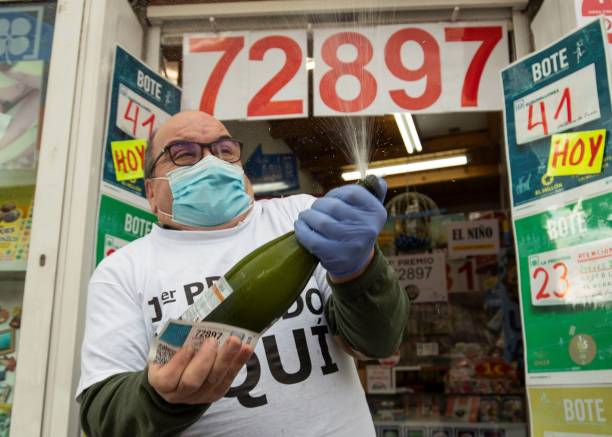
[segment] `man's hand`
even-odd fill
[[[298,240],[303,246],[319,259],[323,267],[327,269],[333,280],[343,281],[348,277],[354,277],[364,270],[372,259],[374,244],[379,233],[386,222],[387,214],[381,200],[359,185],[346,185],[330,191],[323,197],[315,201],[311,208],[300,213],[295,225],[295,233]],[[386,192],[386,181],[379,179],[381,189],[379,194],[383,199]]]
[[[196,354],[191,347],[185,347],[178,351],[166,365],[150,364],[148,371],[148,381],[161,397],[170,403],[197,404],[211,403],[220,399],[228,392],[235,377],[251,356],[253,349],[235,337],[230,337],[220,348],[216,339],[207,339]]]

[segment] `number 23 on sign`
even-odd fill
[[[538,266],[530,270],[530,276],[532,296],[532,303],[536,306],[542,306],[564,304],[567,296],[571,291],[571,286],[568,266],[564,261],[559,261],[552,264]]]

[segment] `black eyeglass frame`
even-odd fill
[[[194,141],[179,141],[173,142],[165,146],[162,151],[158,154],[151,167],[150,173],[153,174],[156,165],[163,155],[167,153],[172,163],[177,166],[183,166],[185,167],[194,165],[205,157],[203,152],[204,148],[211,148],[215,144],[224,141],[232,141],[237,143],[240,147],[240,155],[237,160],[231,161],[225,161],[231,164],[238,163],[241,159],[242,150],[244,146],[244,143],[236,139],[232,138],[224,137],[226,138],[220,138],[212,142],[206,143],[202,143]],[[169,152],[169,149],[173,146],[182,143],[187,143],[196,144],[200,146],[201,156],[199,160],[191,164],[180,164],[176,163]]]

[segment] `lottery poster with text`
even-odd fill
[[[533,414],[530,415],[531,425],[531,436],[536,437],[610,437],[612,433],[612,387],[592,386],[580,386],[578,387],[536,387],[528,388],[529,401]]]
[[[612,139],[609,132],[612,127],[612,111],[604,29],[599,19],[572,33],[546,48],[516,62],[502,72],[502,78],[505,102],[504,111],[513,205],[520,215],[537,209],[538,204],[532,202],[539,199],[570,200],[573,195],[571,191],[583,187],[579,194],[606,192],[612,188]]]
[[[481,111],[500,110],[502,106],[499,70],[508,65],[508,42],[506,24],[502,22],[457,23],[432,23],[287,30],[279,31],[245,31],[185,34],[183,41],[183,107],[203,110],[222,120],[243,119],[283,119],[313,116],[378,115],[404,111],[429,113],[455,111]],[[307,69],[313,69],[313,81],[309,84]],[[308,108],[310,92],[313,97],[313,109]],[[312,49],[306,43],[312,35]]]
[[[612,194],[607,193],[548,209],[544,212],[515,220],[516,244],[518,254],[519,274],[526,352],[525,356],[529,382],[535,384],[554,383],[599,382],[612,381]],[[575,371],[581,371],[581,376],[571,375]]]
[[[612,380],[612,214],[610,129],[612,122],[608,69],[602,21],[597,21],[575,31],[548,47],[518,62],[502,73],[505,94],[506,148],[510,170],[509,176],[513,201],[512,207],[525,342],[526,380],[529,385],[604,383]]]
[[[153,224],[157,221],[156,216],[151,213],[109,196],[103,194],[101,197],[98,224],[96,248],[96,265],[106,257],[111,255],[117,250],[126,245],[130,242],[147,234],[151,231]]]
[[[180,110],[181,90],[178,88],[121,47],[117,46],[110,94],[103,168],[103,181],[111,191],[125,192],[145,198],[143,172],[144,153],[150,136],[162,123]]]

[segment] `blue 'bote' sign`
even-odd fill
[[[120,151],[116,151],[117,156],[113,156],[111,144],[115,142],[136,139],[148,140],[153,132],[165,121],[180,110],[181,93],[180,89],[155,72],[135,57],[119,46],[116,48],[107,122],[107,132],[104,156],[103,181],[113,186],[145,198],[144,183],[142,178],[118,181],[115,166],[131,166],[142,168],[144,157],[144,147],[136,147],[134,153],[124,154]]]
[[[517,207],[542,198],[590,184],[590,188],[604,190],[612,180],[612,142],[611,138],[612,118],[609,73],[606,55],[605,32],[601,21],[595,21],[570,34],[550,46],[514,63],[501,73],[504,92],[507,153],[511,175],[513,206]],[[553,134],[601,130],[602,135],[591,141],[554,141]],[[585,170],[589,165],[594,166],[601,162],[589,175]],[[557,169],[563,165],[566,173],[562,174]],[[577,170],[572,173],[572,165]]]

